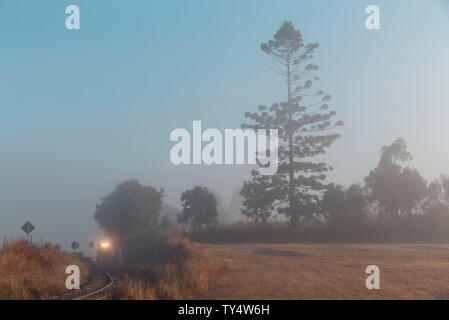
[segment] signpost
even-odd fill
[[[29,240],[29,236],[31,233],[35,228],[28,220],[21,228],[26,234],[27,236],[27,241]]]
[[[74,251],[75,252],[79,247],[79,242],[75,241],[74,240],[71,244],[71,246]]]

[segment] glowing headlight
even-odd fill
[[[101,246],[102,249],[106,249],[110,247],[110,244],[107,242],[102,242],[100,246]]]

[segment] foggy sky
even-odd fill
[[[160,1],[74,1],[81,9],[81,31],[66,31],[65,23],[65,2],[4,0],[0,4],[0,111],[0,237],[21,235],[20,226],[28,219],[35,225],[34,240],[42,236],[67,248],[71,241],[78,240],[84,250],[90,240],[98,240],[101,236],[92,218],[96,205],[122,180],[133,178],[157,188],[164,187],[167,194],[166,201],[178,207],[181,192],[196,185],[206,185],[220,193],[226,202],[249,174],[251,166],[173,166],[170,162],[170,132],[178,127],[192,131],[192,121],[201,120],[205,128],[228,129],[239,128],[247,111],[255,111],[257,106],[285,100],[286,90],[282,79],[269,69],[270,60],[259,48],[260,43],[269,40],[285,20],[291,20],[302,33],[305,41],[321,43],[314,62],[320,66],[321,88],[334,96],[331,105],[345,125],[339,132],[342,136],[322,159],[335,167],[328,180],[346,184],[360,182],[377,163],[381,146],[392,143],[395,138],[404,137],[414,157],[412,164],[429,180],[449,171],[448,131],[446,122],[449,117],[449,4],[444,0],[424,1],[413,0],[383,1],[267,1],[176,1],[168,3]],[[364,26],[364,8],[371,3],[379,5],[381,12],[381,31],[368,31]]]

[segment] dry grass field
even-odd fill
[[[253,244],[234,245],[202,245],[201,249],[222,265],[221,277],[208,291],[197,297],[207,299],[449,299],[449,245],[429,244]],[[365,285],[365,267],[372,264],[377,265],[380,269],[380,290],[366,290]]]
[[[89,269],[87,265],[67,253],[61,252],[59,247],[48,243],[42,248],[30,244],[22,239],[13,243],[5,244],[0,253],[0,300],[40,300],[52,298],[67,291],[65,285],[65,281],[67,277],[65,270],[68,265],[75,265],[79,266],[81,273],[81,282],[85,282],[88,279]]]

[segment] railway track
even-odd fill
[[[54,299],[56,300],[101,300],[106,299],[108,294],[116,283],[120,280],[127,277],[126,275],[118,273],[117,274],[104,271],[98,270],[91,278],[87,283],[83,284],[79,290],[75,290],[69,291],[62,295]]]
[[[100,299],[106,297],[108,289],[112,287],[114,284],[114,279],[109,272],[105,272],[105,274],[106,275],[102,276],[106,278],[106,284],[103,286],[97,289],[94,288],[91,292],[84,294],[74,298],[74,299],[71,300],[83,300]]]

